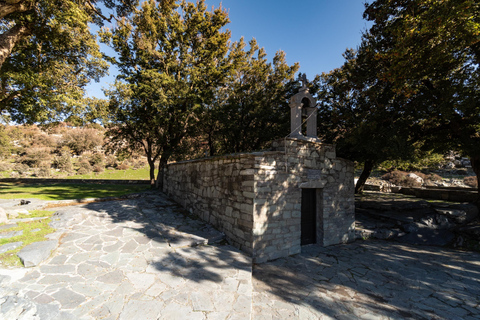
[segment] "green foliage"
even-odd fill
[[[83,98],[84,88],[92,79],[98,81],[107,71],[108,65],[101,55],[95,36],[91,33],[89,24],[95,23],[102,24],[104,20],[110,18],[103,16],[98,3],[102,2],[107,8],[116,8],[119,15],[127,14],[138,4],[136,0],[116,1],[44,0],[17,0],[0,2],[2,23],[0,27],[0,113],[9,115],[11,119],[19,123],[43,121],[51,121],[72,113],[84,114],[89,102]],[[10,41],[5,41],[8,36]]]
[[[450,150],[457,150],[470,157],[474,171],[480,176],[480,100],[478,64],[480,60],[480,3],[475,0],[447,0],[443,1],[413,0],[400,1],[392,0],[377,0],[366,6],[364,17],[375,23],[367,34],[374,45],[374,56],[378,64],[386,67],[375,69],[375,77],[381,81],[388,82],[396,96],[406,96],[403,106],[405,113],[410,119],[411,132],[417,132],[416,139],[424,141],[424,147],[442,152]]]
[[[163,168],[172,154],[175,154],[183,139],[193,131],[203,109],[212,103],[215,91],[223,82],[226,67],[225,59],[228,49],[229,31],[221,31],[228,21],[227,13],[221,9],[208,11],[203,0],[195,4],[184,1],[178,3],[162,1],[145,1],[129,21],[123,19],[113,31],[105,29],[101,35],[103,40],[111,45],[118,54],[118,59],[110,59],[121,71],[113,88],[106,93],[110,100],[108,135],[114,145],[132,150],[142,149],[147,157],[151,169],[150,178],[154,181],[154,164],[158,159],[161,169],[158,174],[163,173]]]
[[[357,51],[348,50],[345,55],[347,62],[340,68],[323,77],[320,98],[324,101],[320,113],[320,123],[326,124],[324,134],[331,141],[338,142],[338,154],[359,161],[371,161],[378,163],[387,160],[413,160],[419,150],[433,150],[440,152],[457,149],[470,157],[475,171],[480,175],[480,118],[478,62],[480,58],[480,4],[474,0],[449,0],[441,1],[419,0],[377,0],[366,5],[364,17],[374,23],[363,35],[361,44]]]
[[[212,108],[205,114],[206,118],[202,121],[202,125],[208,137],[210,154],[246,152],[264,148],[274,139],[284,137],[289,130],[290,116],[290,109],[288,105],[288,99],[297,88],[297,84],[294,80],[294,74],[298,71],[299,65],[287,66],[285,59],[285,53],[281,51],[277,52],[273,59],[273,64],[268,62],[264,49],[259,47],[255,39],[251,40],[249,49],[245,50],[246,45],[243,38],[238,42],[233,43],[229,55],[232,65],[224,87],[219,88]]]
[[[405,171],[424,170],[432,170],[437,169],[446,162],[443,155],[429,151],[430,152],[421,152],[415,155],[412,160],[408,161],[404,160],[388,160],[380,163],[378,167],[384,170],[390,171],[391,170],[397,169]]]

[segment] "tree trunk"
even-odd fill
[[[216,155],[216,151],[213,138],[213,134],[211,133],[212,132],[208,133],[208,140],[209,152],[209,156],[214,156]]]
[[[169,156],[161,156],[159,164],[158,175],[157,174],[156,187],[158,189],[160,189],[160,191],[163,191],[164,170],[166,168],[168,161]]]
[[[473,170],[476,175],[477,179],[477,200],[476,202],[479,207],[480,207],[480,156],[474,156],[470,157],[470,160],[472,167]]]
[[[29,34],[30,30],[25,26],[19,25],[18,24],[13,27],[7,31],[0,35],[0,68],[11,53],[16,43],[22,38]]]
[[[366,160],[364,164],[364,167],[362,172],[356,184],[355,189],[355,193],[358,194],[363,192],[364,186],[374,167],[375,161],[373,160]]]
[[[154,160],[152,160],[150,156],[147,155],[147,161],[149,165],[149,169],[150,185],[153,190],[155,187],[155,171],[154,173],[155,168],[155,164]]]

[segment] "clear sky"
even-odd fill
[[[300,62],[300,72],[306,73],[308,79],[313,79],[316,74],[320,74],[341,66],[344,61],[342,54],[347,48],[355,48],[360,44],[361,34],[369,24],[362,18],[365,0],[206,0],[207,5],[218,7],[220,3],[229,13],[230,22],[226,27],[232,31],[232,41],[237,41],[243,36],[247,42],[254,37],[260,46],[265,48],[267,57],[271,59],[278,50],[283,50],[286,54],[287,61],[290,66],[296,62]],[[87,87],[88,96],[104,97],[101,89],[114,81],[116,73],[114,68],[110,68],[110,75],[102,79],[100,83],[93,83]]]

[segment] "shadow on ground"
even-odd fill
[[[251,272],[251,259],[237,249],[226,244],[224,234],[185,211],[178,205],[167,198],[164,194],[157,191],[149,191],[136,198],[118,201],[97,202],[81,205],[92,214],[97,215],[99,219],[109,218],[114,223],[121,224],[123,229],[123,236],[133,235],[134,245],[145,245],[149,252],[148,261],[150,266],[162,272],[167,272],[171,275],[198,282],[206,281],[221,282],[227,275],[220,270],[238,270]],[[127,245],[119,248],[120,253]]]
[[[351,319],[366,318],[373,315],[397,319],[478,319],[480,315],[480,253],[462,252],[431,247],[404,245],[383,241],[361,241],[356,243],[322,248],[315,246],[304,247],[302,254],[254,266],[253,274],[254,292],[254,307],[257,314],[268,314],[286,318],[287,313],[293,315],[306,314],[312,317],[323,315],[341,319]]]
[[[325,316],[340,319],[358,319],[376,316],[397,319],[478,319],[480,315],[480,253],[457,251],[433,247],[405,245],[384,241],[361,241],[355,243],[324,248],[317,246],[305,246],[301,254],[256,265],[253,269],[253,319],[294,318],[319,319]],[[232,246],[217,244],[223,240],[223,235],[209,225],[191,216],[161,193],[150,192],[136,199],[86,204],[82,206],[100,219],[110,218],[112,222],[122,224],[122,237],[132,237],[131,241],[119,248],[120,252],[132,241],[136,248],[148,248],[150,266],[172,277],[169,281],[181,278],[200,284],[205,281],[219,283],[236,270],[249,271],[251,267],[251,260]]]

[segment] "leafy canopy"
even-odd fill
[[[144,150],[151,169],[150,174],[152,184],[154,180],[154,163],[160,161],[160,174],[171,155],[176,152],[183,138],[193,131],[203,109],[213,101],[215,89],[223,83],[228,63],[225,60],[230,32],[221,30],[229,22],[227,14],[221,7],[208,12],[204,1],[193,3],[182,1],[178,4],[171,2],[149,0],[143,3],[141,8],[130,20],[124,19],[112,30],[104,29],[101,39],[113,46],[119,57],[109,59],[121,70],[113,88],[106,93],[110,99],[109,134],[117,143],[133,149],[140,148]]]
[[[131,0],[126,1],[62,0],[15,0],[0,3],[0,15],[2,19],[0,26],[0,63],[0,112],[18,123],[28,122],[49,121],[56,118],[64,118],[75,110],[81,112],[85,105],[83,100],[84,88],[92,79],[98,81],[100,77],[106,74],[108,65],[102,57],[95,37],[90,30],[90,23],[102,24],[105,19],[113,20],[102,13],[99,3],[103,3],[104,8],[115,8],[118,15],[126,14],[136,5],[137,1]]]

